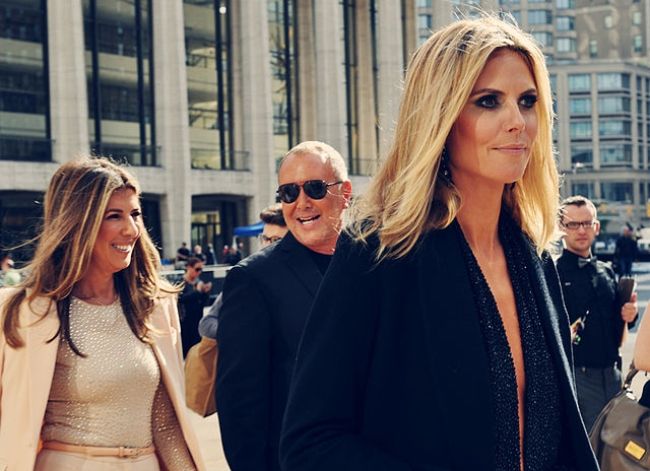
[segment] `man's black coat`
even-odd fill
[[[427,234],[418,251],[399,261],[384,261],[377,266],[374,259],[375,243],[364,246],[342,236],[314,303],[300,346],[282,433],[281,456],[284,471],[491,471],[495,453],[494,409],[488,360],[475,301],[459,241],[452,227]],[[528,268],[544,331],[557,374],[562,403],[565,453],[575,458],[575,471],[597,471],[597,466],[578,410],[573,382],[569,326],[555,269],[550,258],[540,259],[529,244],[531,262]]]
[[[280,430],[297,349],[304,324],[322,277],[307,248],[300,244],[289,232],[280,242],[247,258],[231,269],[225,280],[223,300],[217,337],[219,349],[216,395],[222,441],[226,457],[232,471],[280,471],[278,452]]]

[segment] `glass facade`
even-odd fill
[[[591,199],[595,198],[594,186],[594,182],[573,182],[571,185],[571,195],[580,195]]]
[[[299,69],[297,47],[297,13],[295,0],[268,0],[269,41],[270,49],[272,82],[271,83],[273,111],[273,128],[274,144],[273,155],[276,160],[280,158],[299,141],[299,106],[298,85]]]
[[[602,166],[631,166],[632,162],[632,144],[600,144],[600,158]]]
[[[0,248],[15,247],[33,238],[37,233],[43,216],[42,209],[43,193],[16,191],[0,191]],[[13,258],[20,265],[32,258],[34,246],[30,244],[18,248],[12,251]]]
[[[33,161],[51,161],[51,154],[47,50],[47,25],[46,0],[0,0],[0,160]]]
[[[591,115],[591,98],[571,98],[569,101],[569,108],[571,115]]]
[[[631,133],[631,125],[629,120],[616,120],[609,119],[605,120],[599,120],[599,135],[602,137],[614,136],[619,137],[624,136],[629,137]]]
[[[547,10],[528,10],[528,25],[537,25],[552,24],[552,12]]]
[[[192,168],[215,170],[227,169],[232,170],[244,170],[248,168],[248,163],[245,155],[233,151],[233,113],[231,28],[231,9],[229,0],[211,0],[205,1],[183,0],[188,96],[188,109],[191,163]]]
[[[630,97],[618,97],[605,96],[598,98],[598,110],[600,114],[609,114],[630,113]]]
[[[624,202],[632,203],[633,188],[633,184],[630,182],[601,182],[601,198],[611,201]]]
[[[621,73],[599,73],[597,76],[597,83],[599,91],[606,91],[615,90],[630,89],[630,75]]]
[[[153,72],[151,0],[83,0],[86,59],[88,83],[90,143],[93,153],[110,156],[119,161],[127,160],[131,165],[144,166],[156,165],[155,127],[154,118]]]
[[[591,121],[582,121],[578,122],[570,122],[570,137],[573,139],[591,139],[592,135],[592,125]]]
[[[587,146],[584,145],[580,146],[571,146],[571,162],[574,169],[580,166],[584,167],[587,166],[591,167],[593,163],[593,152],[591,144]],[[575,164],[581,164],[577,166]]]
[[[589,92],[591,89],[591,78],[589,74],[571,74],[568,76],[569,90],[571,92]]]

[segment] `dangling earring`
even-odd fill
[[[453,182],[451,178],[451,174],[449,168],[449,154],[446,147],[444,147],[441,156],[441,161],[439,167],[438,173],[438,177],[448,186],[452,186]]]

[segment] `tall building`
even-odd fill
[[[581,194],[599,201],[599,217],[604,223],[604,232],[615,235],[624,223],[650,225],[650,174],[649,170],[650,140],[650,53],[647,44],[650,33],[650,2],[646,0],[500,0],[480,1],[416,0],[418,41],[425,40],[430,31],[451,21],[460,16],[477,14],[477,7],[486,11],[499,11],[509,14],[524,29],[530,32],[542,46],[547,57],[555,99],[557,118],[555,133],[558,167],[564,178],[562,190],[564,195]]]
[[[127,161],[142,184],[144,221],[166,256],[171,257],[182,241],[192,244],[230,244],[234,227],[255,222],[261,209],[274,201],[277,163],[286,150],[302,140],[324,140],[341,151],[348,164],[356,190],[363,187],[389,141],[398,103],[404,63],[416,45],[414,0],[0,0],[0,245],[6,247],[33,235],[41,213],[39,202],[57,164],[90,152]]]

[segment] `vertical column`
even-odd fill
[[[245,151],[249,153],[251,168],[254,173],[256,185],[254,198],[249,204],[249,214],[256,215],[260,209],[271,203],[276,185],[275,164],[272,153],[273,145],[272,125],[273,121],[272,106],[268,19],[266,5],[260,8],[260,2],[253,0],[244,0],[236,2],[236,10],[233,17],[237,23],[238,39],[232,42],[240,47],[239,55],[241,66],[241,75],[238,79],[241,87],[241,115],[236,117],[237,125],[242,127],[242,139]]]
[[[316,100],[318,95],[316,83],[315,37],[313,26],[314,22],[314,13],[312,1],[298,1],[296,11],[298,18],[297,26],[298,42],[298,57],[299,77],[298,81],[299,93],[299,107],[301,135],[298,140],[318,140],[317,129],[317,119],[318,113]]]
[[[397,119],[401,92],[401,85],[405,66],[403,60],[403,34],[395,34],[396,30],[400,32],[407,26],[402,19],[402,13],[399,2],[391,0],[377,0],[378,7],[377,24],[377,37],[378,43],[377,66],[378,70],[377,91],[379,127],[379,156],[385,156],[392,141],[394,130],[394,125]]]
[[[358,79],[356,84],[357,88],[356,93],[358,98],[357,121],[357,128],[359,143],[358,168],[363,175],[370,174],[374,169],[374,165],[377,159],[377,110],[375,100],[375,89],[373,56],[374,48],[372,32],[372,17],[370,13],[370,0],[356,0],[357,66]]]
[[[172,257],[182,241],[189,242],[191,223],[192,202],[191,195],[191,170],[189,136],[187,86],[185,59],[184,21],[182,1],[153,0],[152,12],[153,20],[154,90],[156,100],[155,116],[157,128],[165,132],[157,132],[158,161],[165,170],[164,195],[160,207],[164,254]]]
[[[84,55],[84,40],[82,0],[69,0],[65,2],[47,0],[48,16],[47,20],[48,30],[51,137],[53,141],[53,160],[59,162],[70,160],[80,154],[89,152],[88,123],[88,103],[86,89],[86,77]]]
[[[345,81],[342,18],[342,8],[339,2],[330,0],[314,0],[314,15],[316,66],[316,87],[318,116],[317,133],[318,139],[326,142],[334,147],[345,156],[347,152],[345,119]]]

